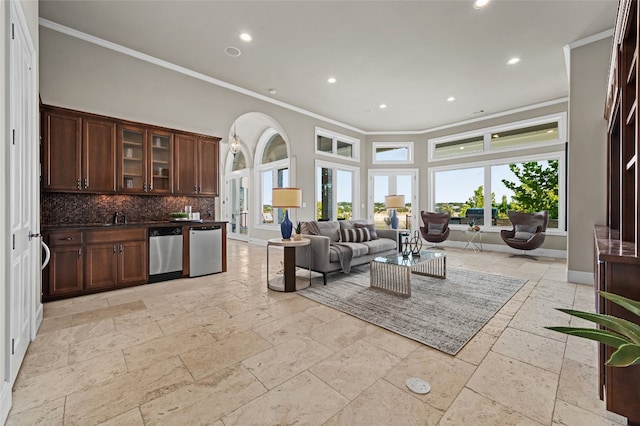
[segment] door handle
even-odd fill
[[[50,250],[48,246],[43,242],[45,241],[41,241],[41,245],[45,252],[45,258],[43,262],[42,261],[41,270],[42,270],[47,266],[50,260]]]
[[[120,244],[120,253],[123,253],[123,246],[124,245]]]

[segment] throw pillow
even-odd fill
[[[535,233],[537,232],[537,225],[516,224],[515,227],[515,231],[516,233],[520,232]]]
[[[363,242],[371,240],[368,228],[360,228],[358,229],[344,229],[340,231],[341,237],[341,242]]]
[[[515,232],[513,239],[526,241],[533,237],[534,233],[521,231],[516,231],[518,232]]]
[[[361,229],[366,228],[368,231],[370,236],[370,240],[375,240],[380,238],[377,234],[374,223],[373,224],[354,223],[355,229]]]
[[[440,234],[442,233],[444,228],[444,224],[430,223],[428,223],[428,233],[431,234]]]
[[[336,242],[340,240],[339,223],[336,221],[316,221],[320,232],[320,235],[324,236],[329,237],[332,242]]]

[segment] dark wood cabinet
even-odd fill
[[[175,134],[174,143],[174,192],[183,195],[196,195],[217,196],[219,192],[218,181],[219,138],[214,138],[183,134]]]
[[[43,275],[43,292],[47,295],[54,297],[73,295],[82,291],[83,285],[83,270],[84,254],[82,242],[82,232],[72,231],[63,231],[61,232],[54,232],[46,235],[45,242],[50,246],[51,256],[49,264],[47,268],[47,273]]]
[[[68,192],[115,192],[115,147],[116,125],[114,121],[53,107],[44,107],[43,112],[43,189]]]
[[[43,278],[43,301],[51,300],[146,283],[148,279],[148,254],[147,231],[145,227],[123,228],[116,227],[103,230],[101,229],[53,231],[45,233],[45,240],[51,249],[51,259]]]
[[[146,194],[176,194],[214,197],[219,195],[219,138],[176,131],[159,127],[50,106],[42,106],[43,127],[43,153],[42,187],[43,191]]]
[[[608,121],[607,162],[607,224],[595,227],[595,291],[606,291],[640,301],[640,193],[638,164],[639,152],[638,92],[637,69],[639,44],[638,7],[637,1],[623,0],[619,3],[605,109],[605,117]],[[599,374],[600,398],[605,400],[607,409],[628,418],[629,424],[640,424],[640,366],[621,368],[608,367],[604,364],[614,350],[608,346],[599,345]],[[624,309],[596,295],[596,312],[619,317],[638,323],[638,318]]]
[[[146,230],[141,228],[121,230],[123,229],[95,230],[86,232],[86,242],[85,281],[87,290],[111,288],[144,283],[148,281],[148,268],[147,258],[148,254]]]

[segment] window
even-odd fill
[[[256,166],[256,180],[259,189],[255,195],[257,202],[257,214],[255,220],[257,226],[261,226],[274,227],[284,219],[284,209],[273,209],[272,204],[272,192],[273,188],[290,187],[290,172],[291,164],[293,159],[288,158],[288,152],[287,143],[278,132],[271,128],[265,131],[259,139],[257,153],[263,146],[261,155],[262,163]]]
[[[317,207],[316,216],[317,220],[330,220],[359,218],[359,213],[358,204],[354,205],[353,201],[358,199],[358,183],[359,169],[354,167],[323,162],[321,161],[316,161],[316,203]]]
[[[355,161],[359,161],[359,139],[354,138],[316,127],[315,131],[316,139],[316,145],[315,149],[317,153]]]
[[[373,142],[372,147],[373,158],[372,161],[373,164],[413,164],[413,142]]]
[[[437,161],[459,157],[477,156],[479,154],[486,154],[503,151],[516,150],[561,144],[566,143],[566,113],[555,114],[484,129],[429,140],[429,161]]]
[[[494,160],[481,163],[430,169],[433,188],[431,205],[438,211],[448,211],[451,215],[451,224],[475,224],[496,227],[511,227],[506,211],[513,210],[530,212],[546,210],[549,212],[548,230],[564,231],[564,160],[564,151],[528,157]]]
[[[236,171],[241,170],[247,168],[246,158],[245,157],[242,151],[240,151],[234,155],[233,158],[232,166],[231,170]]]

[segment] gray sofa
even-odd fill
[[[361,228],[367,222],[359,220],[343,220],[337,221],[313,222],[317,225],[320,235],[313,235],[307,222],[302,223],[302,236],[311,240],[311,245],[296,248],[296,266],[309,269],[323,274],[323,281],[326,286],[327,274],[331,272],[343,271],[343,266],[337,249],[347,245],[351,250],[350,266],[356,266],[366,264],[376,257],[397,254],[398,231],[391,229],[375,229],[378,238],[367,241],[357,242],[347,242],[341,241],[341,230]],[[309,250],[311,250],[311,265],[309,265]],[[373,225],[368,225],[370,230]]]

